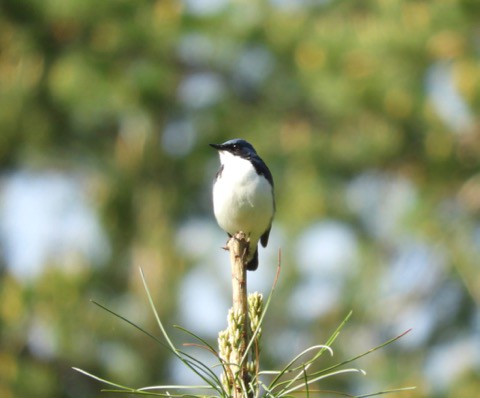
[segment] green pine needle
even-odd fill
[[[327,378],[349,373],[358,373],[366,375],[366,371],[356,368],[344,368],[345,366],[394,342],[407,334],[409,330],[361,354],[323,369],[309,373],[314,365],[318,365],[323,353],[327,352],[333,357],[332,346],[352,314],[351,310],[342,322],[332,334],[325,345],[314,345],[307,348],[295,356],[281,370],[260,371],[256,372],[248,386],[244,385],[243,380],[236,380],[240,385],[245,397],[250,397],[249,391],[255,391],[255,398],[258,398],[261,390],[263,398],[284,398],[302,394],[309,398],[315,393],[322,395],[326,393],[353,398],[365,398],[412,390],[416,387],[408,387],[388,390],[362,395],[351,395],[343,392],[312,389],[312,385]],[[205,340],[194,333],[180,326],[174,325],[174,328],[193,338],[196,342],[183,344],[184,347],[196,347],[211,353],[219,362],[212,366],[208,366],[203,362],[174,345],[163,324],[156,309],[142,270],[140,269],[141,277],[149,304],[161,333],[163,340],[131,321],[95,301],[91,301],[99,307],[135,328],[171,352],[187,367],[203,380],[207,384],[190,386],[184,385],[163,385],[133,388],[101,378],[74,366],[74,370],[111,387],[102,391],[108,392],[174,398],[207,398],[214,397],[231,398],[229,392],[225,390],[219,377],[212,369],[221,366],[225,374],[229,364],[221,359],[216,349]],[[278,281],[280,266],[281,252],[279,252],[279,262],[276,275],[259,320],[257,328],[253,332],[241,362],[247,361],[247,356],[258,336],[262,326]],[[263,376],[273,376],[272,380],[268,385],[259,378]],[[216,395],[204,394],[192,394],[192,392],[203,391],[214,391]]]

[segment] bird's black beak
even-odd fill
[[[222,150],[223,149],[223,145],[221,144],[208,144],[212,147],[218,150]]]

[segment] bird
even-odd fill
[[[213,186],[213,204],[214,214],[218,224],[231,237],[242,230],[249,238],[249,248],[247,252],[246,265],[247,270],[252,271],[258,269],[258,242],[260,241],[263,247],[267,246],[275,211],[274,183],[272,175],[269,169],[251,144],[243,139],[238,138],[227,141],[222,144],[209,144],[218,151],[221,165],[216,174]]]

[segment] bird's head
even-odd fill
[[[240,157],[245,159],[249,159],[253,156],[258,156],[253,146],[248,142],[242,139],[237,139],[228,140],[222,144],[210,144],[210,146],[218,150],[222,159],[222,154],[226,155],[227,153],[234,156]]]

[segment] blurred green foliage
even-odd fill
[[[3,0],[0,6],[0,165],[4,180],[19,170],[40,173],[50,169],[81,177],[88,202],[97,210],[112,247],[108,264],[95,265],[78,255],[67,268],[52,259],[32,281],[15,278],[3,256],[0,283],[0,397],[84,397],[97,395],[99,386],[70,370],[75,365],[106,378],[134,385],[158,384],[170,378],[167,353],[88,303],[91,297],[153,329],[136,268],[143,267],[165,324],[175,321],[177,286],[193,264],[176,243],[176,227],[191,217],[211,216],[210,183],[218,161],[206,144],[240,136],[252,142],[270,166],[276,180],[277,211],[276,225],[285,235],[283,272],[263,343],[268,346],[268,330],[285,330],[321,343],[352,307],[355,314],[344,335],[340,355],[357,353],[395,332],[390,323],[401,311],[376,290],[391,259],[406,238],[425,242],[441,251],[447,264],[441,281],[424,296],[421,291],[396,304],[407,308],[416,302],[435,303],[448,283],[459,287],[458,305],[438,321],[419,347],[397,346],[368,360],[367,387],[417,385],[419,390],[401,396],[472,398],[479,389],[479,365],[450,356],[452,378],[440,383],[425,380],[428,359],[441,366],[442,356],[431,355],[442,345],[460,339],[479,341],[480,167],[480,2],[473,0],[258,1],[90,0]],[[359,267],[344,283],[342,297],[326,314],[313,321],[297,322],[285,316],[285,302],[300,279],[293,242],[314,220],[341,219],[359,236]],[[392,237],[373,234],[347,198],[352,181],[371,172],[408,182],[415,192],[414,204],[403,212]],[[441,91],[431,89],[450,81],[463,106]],[[436,67],[449,72],[430,85],[429,79]],[[274,343],[265,353],[266,365],[276,362]],[[49,346],[46,354],[34,349],[36,337]],[[370,208],[370,218],[391,217],[378,208]],[[340,380],[339,389],[357,388],[351,380]]]

